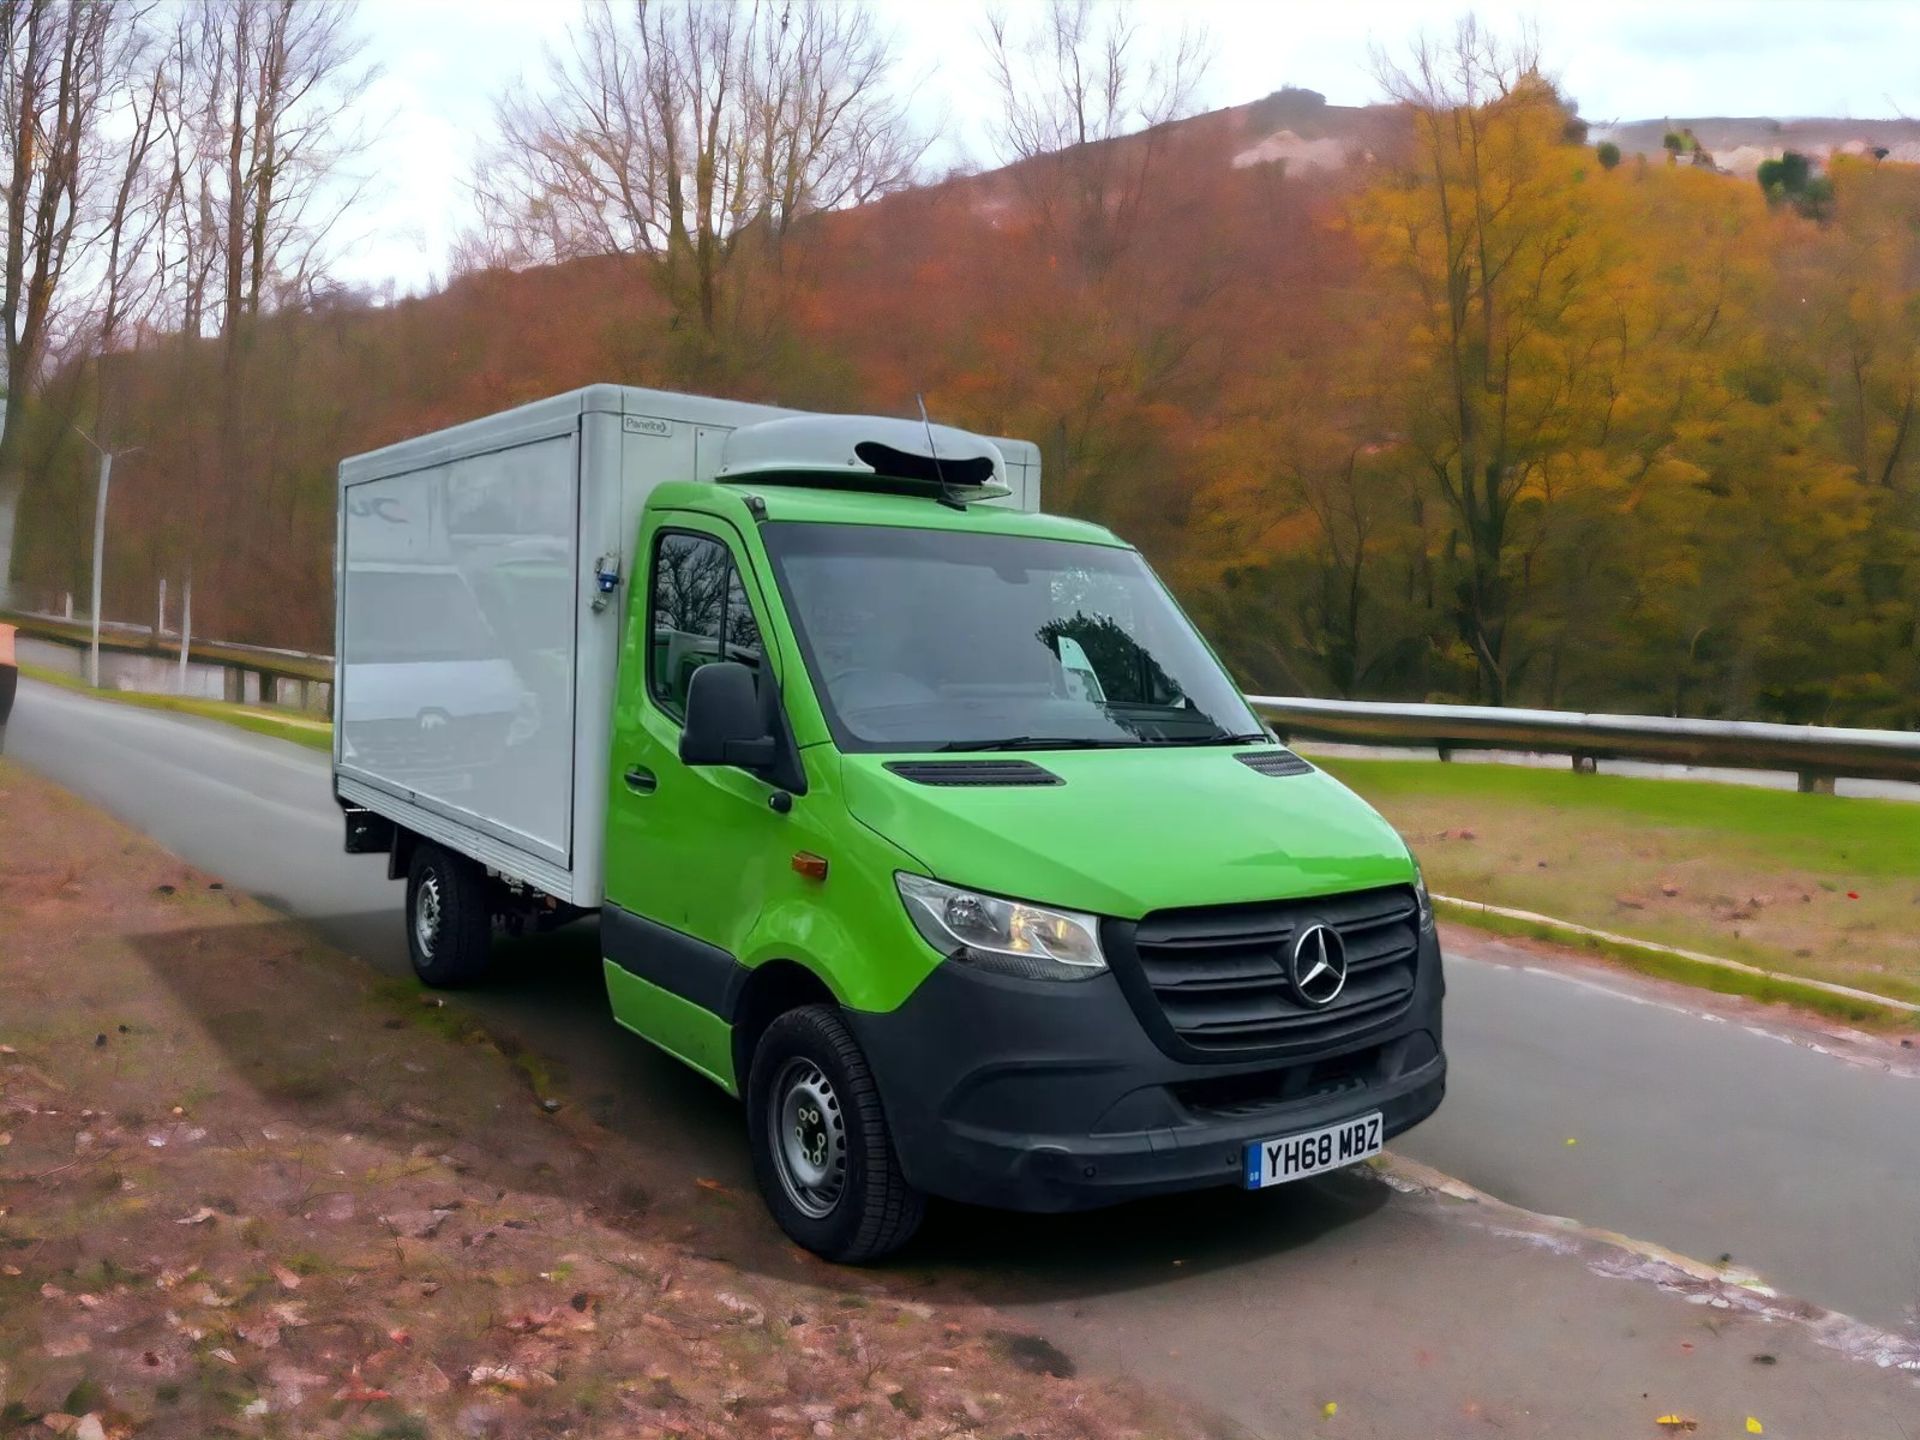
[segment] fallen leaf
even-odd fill
[[[1577,1139],[1573,1137],[1568,1137],[1565,1141],[1565,1145],[1569,1147],[1576,1146],[1578,1143]]]
[[[174,1223],[182,1225],[196,1225],[214,1222],[218,1217],[217,1213],[210,1207],[203,1206],[189,1216],[178,1219]]]
[[[1858,900],[1861,898],[1859,892],[1855,891],[1846,891],[1846,897],[1850,900]]]
[[[274,1265],[271,1270],[277,1282],[285,1289],[294,1290],[299,1288],[301,1281],[299,1275],[282,1265]]]
[[[487,1364],[477,1365],[470,1370],[467,1377],[469,1383],[476,1386],[490,1384],[515,1392],[524,1391],[536,1385],[550,1386],[556,1383],[553,1376],[539,1370],[530,1370],[511,1363],[497,1365]]]
[[[1331,1419],[1336,1415],[1338,1408],[1337,1402],[1329,1401],[1322,1406],[1321,1413],[1323,1419]]]
[[[106,1434],[103,1423],[97,1414],[90,1413],[82,1417],[72,1432],[75,1440],[106,1440]]]
[[[765,1311],[761,1306],[752,1301],[731,1293],[722,1291],[714,1295],[716,1302],[751,1325],[759,1325],[765,1323]]]
[[[1676,1414],[1668,1414],[1657,1417],[1655,1424],[1670,1431],[1681,1432],[1692,1432],[1698,1430],[1698,1421]]]
[[[1748,1434],[1764,1434],[1764,1427],[1758,1419],[1752,1416],[1748,1416],[1744,1425]]]

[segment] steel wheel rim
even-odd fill
[[[846,1130],[841,1104],[832,1084],[815,1062],[796,1056],[784,1063],[769,1093],[767,1116],[776,1171],[788,1200],[808,1218],[819,1220],[833,1213],[845,1191],[847,1170]]]
[[[421,955],[426,958],[432,958],[441,926],[442,914],[440,887],[437,875],[430,872],[421,882],[416,899],[414,923],[415,938]]]

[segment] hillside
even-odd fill
[[[614,257],[464,275],[439,293],[379,308],[343,302],[270,317],[249,334],[240,392],[226,401],[210,344],[156,335],[105,368],[114,432],[146,448],[115,476],[107,613],[146,619],[159,578],[194,574],[198,632],[318,650],[330,647],[334,468],[342,454],[601,379],[825,409],[911,414],[920,394],[940,420],[1040,442],[1048,506],[1106,523],[1143,547],[1250,686],[1287,692],[1460,699],[1904,725],[1920,722],[1920,394],[1910,365],[1920,334],[1920,167],[1848,153],[1855,142],[1920,143],[1908,122],[1685,121],[1705,145],[1830,144],[1836,204],[1819,222],[1768,204],[1755,184],[1690,165],[1601,167],[1551,90],[1522,83],[1505,103],[1468,115],[1481,140],[1481,177],[1516,203],[1469,206],[1474,173],[1445,141],[1446,206],[1415,133],[1458,135],[1452,116],[1333,105],[1303,90],[805,220],[776,245],[750,228],[730,242],[713,325],[689,315],[642,260]],[[67,421],[92,405],[85,373],[52,385],[38,412],[15,577],[40,604],[85,591],[94,471]],[[1660,148],[1663,120],[1610,128],[1624,149]],[[1473,257],[1498,253],[1511,262],[1483,274]]]
[[[1833,155],[1870,156],[1884,149],[1886,160],[1904,164],[1920,163],[1920,120],[1808,118],[1779,120],[1761,117],[1695,117],[1594,124],[1589,135],[1593,141],[1610,140],[1628,154],[1660,155],[1666,133],[1691,131],[1717,167],[1735,175],[1751,176],[1762,162],[1792,150],[1824,163]]]

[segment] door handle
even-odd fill
[[[657,777],[653,771],[643,766],[634,765],[626,770],[624,778],[629,789],[636,794],[652,794],[657,788]]]

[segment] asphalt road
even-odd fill
[[[1453,1088],[1439,1115],[1394,1148],[1526,1208],[1568,1216],[1710,1260],[1728,1254],[1787,1293],[1892,1328],[1907,1323],[1920,1300],[1920,1078],[1838,1059],[1772,1031],[1654,1002],[1625,979],[1601,982],[1515,966],[1504,946],[1472,940],[1449,949],[1448,1044]],[[106,808],[197,866],[318,927],[331,941],[388,973],[406,973],[399,886],[386,883],[379,858],[345,856],[323,756],[210,722],[97,702],[23,679],[7,739],[8,755]],[[634,1103],[635,1086],[677,1118],[663,1142],[706,1175],[750,1185],[735,1108],[718,1093],[608,1022],[586,930],[571,934],[523,943],[509,982],[466,998],[495,1026],[564,1063],[571,1085],[605,1116]],[[1087,1259],[1070,1284],[1072,1317],[1157,1349],[1180,1320],[1167,1314],[1164,1285],[1135,1276],[1124,1255],[1163,1248],[1156,1233],[1174,1211],[1137,1207],[1105,1216],[1087,1231],[1114,1260]],[[1278,1318],[1294,1302],[1264,1267],[1281,1263],[1253,1244],[1227,1257],[1210,1277],[1214,1315],[1232,1312],[1236,1327]],[[1306,1231],[1347,1225],[1338,1205],[1317,1221],[1316,1201],[1297,1212]],[[949,1228],[931,1239],[931,1256],[972,1243]],[[1050,1250],[1064,1231],[1053,1222],[1033,1231]],[[996,1235],[1017,1237],[1024,1222],[995,1217]],[[1363,1236],[1374,1216],[1345,1232]]]

